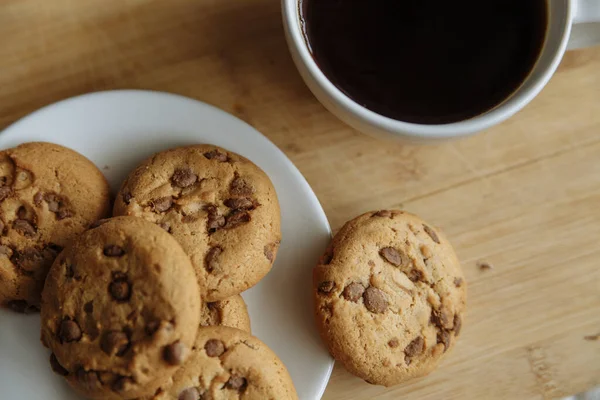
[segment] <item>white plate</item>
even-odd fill
[[[236,152],[252,160],[270,176],[278,193],[282,214],[282,244],[273,270],[257,286],[242,294],[248,305],[254,334],[274,350],[286,365],[302,400],[320,399],[331,374],[333,362],[320,340],[313,322],[312,301],[310,294],[312,266],[325,249],[330,237],[329,223],[315,195],[301,174],[284,154],[266,138],[246,123],[216,108],[194,100],[164,93],[137,91],[115,91],[96,93],[74,98],[46,107],[19,121],[0,134],[0,148],[9,148],[28,141],[47,141],[70,147],[92,160],[105,174],[114,192],[131,169],[151,154],[168,148],[195,143],[211,143]],[[57,400],[78,399],[63,381],[50,370],[47,352],[39,341],[39,317],[17,315],[1,310],[0,315],[0,386],[2,399]]]

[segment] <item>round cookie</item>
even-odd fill
[[[223,400],[243,399],[248,400],[262,400],[266,399],[291,400],[298,398],[289,373],[279,358],[264,343],[246,332],[228,327],[207,327],[200,328],[191,356],[181,369],[174,374],[170,382],[146,400],[196,400],[200,399]]]
[[[211,145],[196,145],[173,149],[156,154],[136,168],[123,184],[114,205],[114,215],[129,215],[143,218],[160,226],[176,238],[190,257],[196,270],[199,286],[206,290],[206,300],[212,302],[225,299],[242,292],[258,283],[269,271],[275,259],[281,237],[280,226],[280,208],[274,187],[266,174],[250,161],[236,154]]]
[[[110,211],[109,185],[103,175],[93,163],[80,154],[59,145],[41,143],[28,143],[0,152],[0,305],[18,312],[31,312],[39,309],[40,296],[48,270],[58,253],[93,222],[106,216]]]
[[[456,254],[444,235],[417,217],[400,211],[380,211],[365,214],[347,223],[334,238],[328,250],[314,270],[313,277],[317,324],[322,337],[334,358],[342,363],[350,372],[372,384],[392,386],[412,378],[425,375],[435,369],[443,355],[451,348],[460,332],[466,299],[466,283]]]
[[[201,309],[200,326],[226,326],[236,328],[251,333],[251,323],[246,304],[240,295],[235,295],[225,300],[209,303],[204,303]]]
[[[150,395],[182,365],[190,353],[199,324],[201,300],[192,265],[182,248],[171,236],[155,225],[129,216],[104,221],[78,238],[58,256],[51,268],[42,294],[41,325],[42,343],[52,350],[51,365],[54,371],[65,377],[72,387],[85,396],[94,399],[119,399]]]

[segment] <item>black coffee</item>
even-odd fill
[[[399,120],[424,124],[438,124],[456,122],[479,115],[495,107],[511,95],[522,83],[532,70],[544,44],[548,15],[547,0],[303,0],[301,8],[306,37],[316,62],[328,78],[353,100],[377,113]]]

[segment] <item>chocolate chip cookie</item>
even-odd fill
[[[31,312],[39,310],[40,296],[47,272],[58,253],[93,222],[106,216],[110,211],[109,187],[103,175],[94,164],[83,156],[67,148],[49,143],[28,143],[0,152],[0,305],[18,312]]]
[[[461,330],[466,299],[466,283],[458,260],[453,248],[441,232],[417,217],[400,211],[379,211],[365,214],[347,223],[334,238],[328,250],[314,270],[313,277],[317,324],[322,337],[335,359],[339,361],[352,373],[372,384],[392,386],[414,377],[423,376],[435,369],[443,355],[452,348]]]
[[[204,303],[201,310],[200,323],[201,326],[227,326],[243,330],[250,333],[251,331],[251,324],[246,304],[240,294],[221,301],[215,302]]]
[[[50,361],[53,370],[66,378],[75,389],[85,396],[95,399],[119,399],[150,395],[182,365],[190,353],[199,324],[201,300],[193,268],[189,259],[177,241],[159,227],[141,219],[130,217],[121,217],[105,221],[79,237],[57,257],[49,272],[42,296],[42,342],[53,351]]]
[[[281,236],[279,203],[273,186],[266,174],[250,161],[232,152],[210,145],[196,145],[174,149],[156,154],[134,170],[123,184],[115,202],[114,215],[129,215],[143,218],[158,225],[177,239],[191,258],[197,274],[200,287],[205,289],[207,301],[218,301],[240,293],[256,284],[268,273],[275,259]]]
[[[146,399],[159,400],[196,400],[200,399],[223,400],[235,399],[254,400],[276,399],[281,400],[290,400],[298,398],[289,374],[282,362],[263,342],[243,331],[228,327],[206,327],[200,328],[191,356],[181,369],[174,374],[170,382],[157,391],[155,395]]]

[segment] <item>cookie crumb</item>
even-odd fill
[[[585,336],[584,339],[584,340],[589,341],[599,341],[600,339],[600,333],[597,333],[599,334]]]
[[[482,271],[488,271],[494,269],[493,265],[485,261],[478,261],[477,264],[478,268]]]

